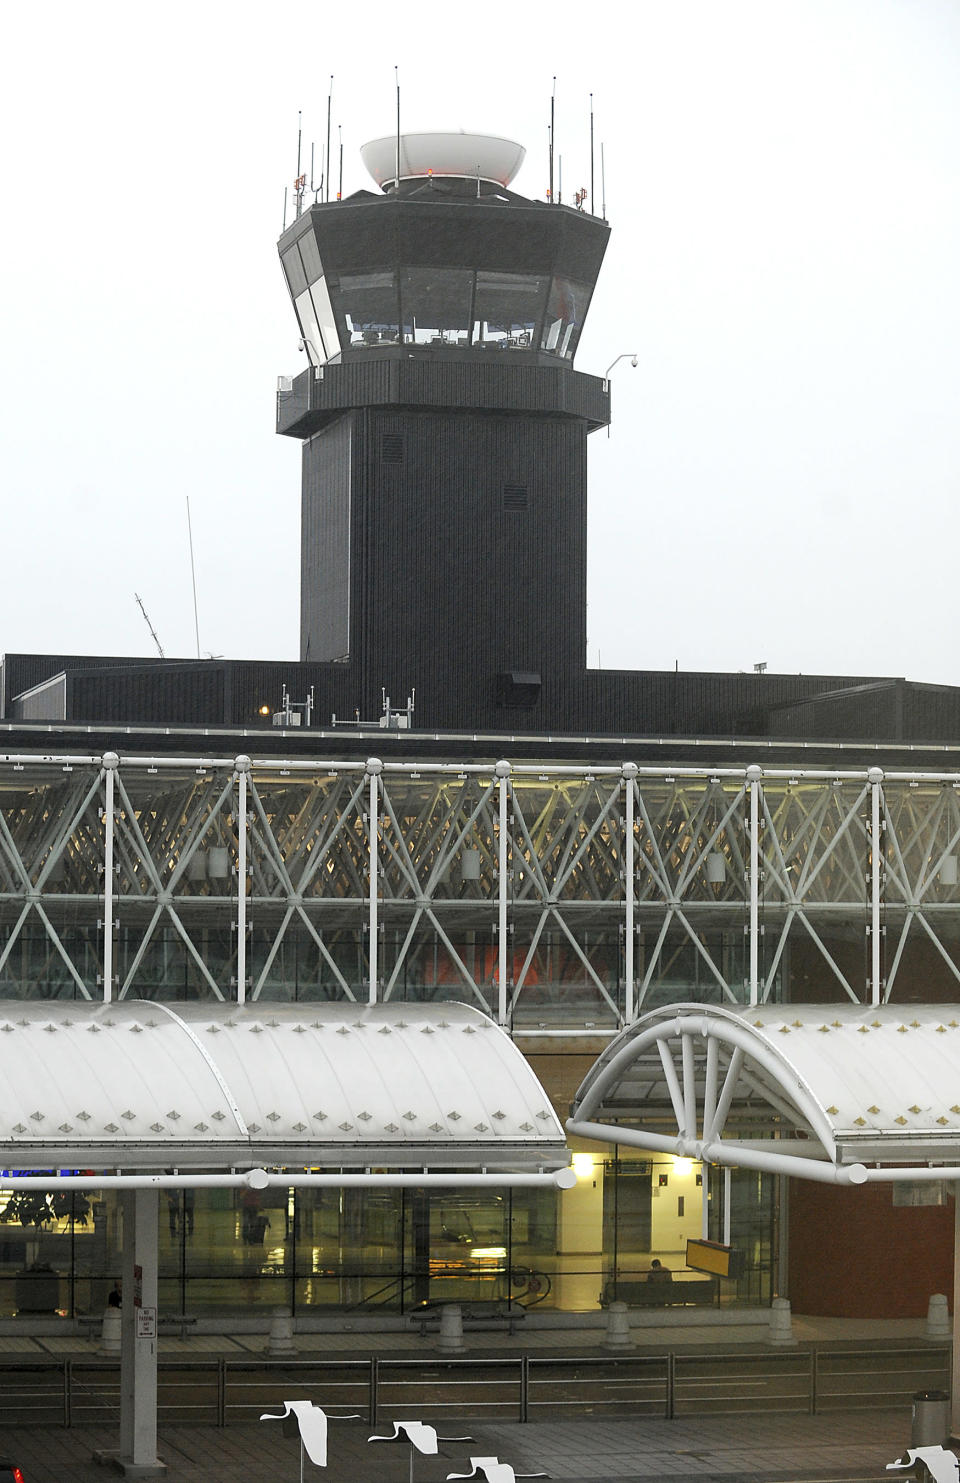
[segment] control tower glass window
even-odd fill
[[[576,348],[589,303],[590,291],[587,286],[559,276],[552,280],[541,344],[543,349],[564,359],[572,359]]]
[[[329,358],[329,352],[324,340],[310,290],[306,289],[294,301],[304,347],[312,364],[319,365]]]
[[[398,299],[396,273],[389,271],[341,275],[336,297],[344,318],[345,328],[344,346],[359,348],[398,343],[399,335]]]
[[[403,271],[401,278],[401,303],[404,344],[466,346],[469,342],[473,274],[470,270],[409,268]]]
[[[501,349],[523,349],[533,346],[536,326],[541,317],[547,281],[544,277],[495,272],[477,271],[474,313],[473,345]]]

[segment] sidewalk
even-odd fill
[[[910,1445],[911,1411],[908,1403],[894,1409],[863,1409],[810,1416],[799,1412],[685,1415],[676,1419],[565,1417],[555,1421],[438,1423],[441,1435],[470,1434],[474,1442],[442,1444],[439,1458],[415,1457],[414,1483],[441,1483],[450,1472],[469,1473],[471,1456],[496,1456],[522,1473],[545,1472],[562,1483],[614,1483],[634,1479],[657,1483],[686,1478],[727,1483],[800,1483],[841,1479],[876,1480],[904,1475],[884,1471]],[[170,1483],[242,1483],[300,1478],[299,1445],[272,1423],[248,1424],[233,1421],[225,1427],[161,1425],[159,1455],[168,1463]],[[92,1461],[93,1451],[118,1447],[118,1426],[4,1428],[0,1423],[0,1453],[23,1467],[26,1483],[108,1483],[112,1473]],[[368,1446],[369,1434],[390,1432],[389,1420],[373,1427],[362,1421],[331,1422],[327,1474],[306,1463],[303,1476],[358,1483],[409,1483],[407,1447]],[[467,1332],[466,1356],[531,1355],[546,1357],[605,1355],[606,1327],[586,1317],[578,1327],[528,1327],[511,1338],[504,1332]],[[305,1359],[438,1358],[436,1333],[421,1338],[416,1331],[358,1328],[296,1335],[297,1350]],[[685,1348],[721,1353],[742,1346],[763,1350],[767,1332],[761,1324],[666,1324],[654,1321],[631,1325],[636,1354]],[[795,1318],[793,1328],[800,1346],[871,1348],[923,1344],[924,1320],[857,1321]],[[162,1336],[159,1347],[160,1360],[261,1357],[267,1352],[266,1334]],[[0,1355],[10,1358],[95,1356],[99,1341],[85,1336],[55,1335],[40,1337],[0,1336]],[[425,1406],[422,1420],[434,1421]]]
[[[727,1416],[665,1421],[571,1419],[557,1422],[466,1424],[456,1430],[473,1436],[474,1442],[442,1443],[439,1457],[415,1456],[415,1483],[440,1483],[450,1472],[469,1473],[471,1456],[496,1456],[520,1473],[543,1472],[564,1483],[619,1483],[632,1479],[663,1483],[689,1478],[705,1483],[799,1483],[803,1480],[878,1480],[898,1476],[885,1472],[886,1464],[900,1457],[909,1441],[910,1414],[907,1410],[861,1412],[827,1416]],[[167,1483],[248,1483],[252,1480],[297,1480],[300,1476],[299,1444],[272,1422],[254,1426],[162,1428],[158,1453],[168,1466]],[[116,1434],[105,1429],[0,1428],[0,1452],[23,1467],[26,1483],[108,1483],[112,1473],[91,1460],[94,1449],[116,1447]],[[368,1445],[370,1432],[390,1432],[389,1424],[373,1428],[357,1421],[331,1425],[327,1472],[305,1462],[304,1477],[361,1483],[408,1483],[409,1464],[406,1446]]]

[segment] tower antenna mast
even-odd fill
[[[396,137],[396,175],[395,188],[399,192],[400,174],[401,139],[400,124],[400,89],[399,82],[398,67],[395,65],[396,95],[396,120],[397,124]]]
[[[303,198],[306,181],[306,175],[301,173],[302,122],[302,109],[298,113],[298,128],[297,161],[295,187],[295,198],[296,204],[295,219],[298,219],[302,212]]]
[[[324,178],[325,187],[324,198],[325,202],[329,202],[329,179],[331,171],[331,118],[333,75],[330,74],[330,89],[328,95],[326,151]]]
[[[548,197],[550,203],[554,204],[554,146],[556,78],[554,75],[550,109],[549,146],[549,174]]]
[[[192,537],[192,528],[189,496],[186,496],[186,503],[191,572],[192,581],[197,659],[200,659],[200,649],[196,581],[195,574],[194,553]]]
[[[141,611],[150,633],[159,653],[160,659],[165,659],[166,656],[139,594],[135,593],[135,599]]]
[[[590,212],[596,216],[595,206],[594,183],[594,123],[593,96],[592,91],[589,96],[590,100],[589,134],[590,138]]]

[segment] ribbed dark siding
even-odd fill
[[[358,453],[355,465],[353,531],[355,617],[350,648],[363,682],[363,707],[378,707],[381,685],[400,705],[414,686],[424,724],[503,724],[503,713],[493,705],[498,673],[514,670],[539,673],[544,684],[538,707],[522,715],[522,725],[559,724],[569,715],[570,681],[580,668],[585,645],[585,558],[586,425],[572,420],[446,413],[368,412],[358,421]],[[504,485],[526,487],[527,509],[504,509]],[[383,438],[402,440],[403,459],[395,462],[382,459]]]
[[[37,654],[7,653],[4,657],[2,669],[3,687],[3,713],[8,715],[11,701],[17,696],[59,673],[68,670],[159,664],[166,662],[157,657],[132,658],[128,656],[98,656],[67,654]]]
[[[318,379],[310,369],[296,378],[292,391],[278,399],[278,432],[302,438],[312,436],[347,408],[405,406],[553,414],[586,420],[592,430],[609,422],[609,386],[600,378],[583,374],[556,364],[520,364],[488,355],[468,360],[462,353],[456,360],[397,350],[360,360],[327,365]]]
[[[301,657],[315,661],[342,660],[350,651],[349,610],[351,538],[350,530],[352,417],[344,416],[303,446],[301,551]]]

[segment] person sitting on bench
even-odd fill
[[[647,1282],[668,1282],[672,1281],[672,1274],[671,1270],[663,1265],[659,1259],[654,1258],[651,1262],[650,1268],[647,1275]]]

